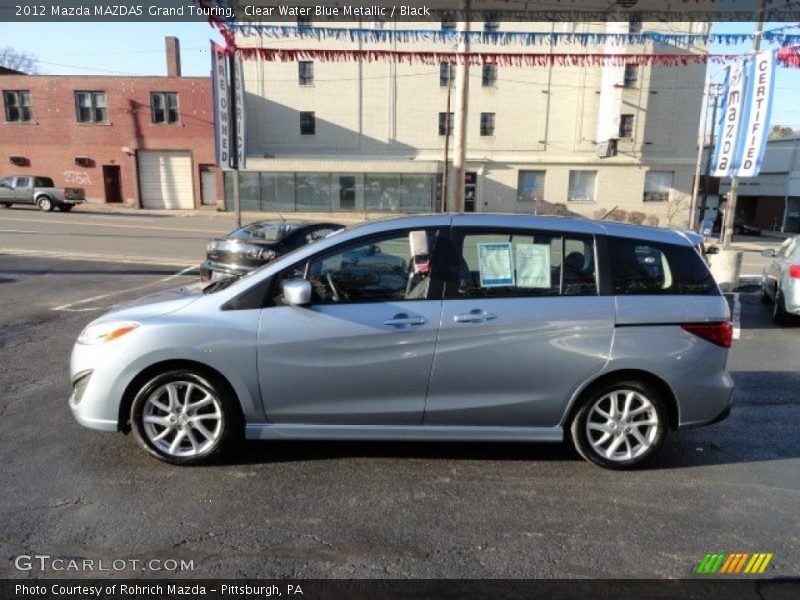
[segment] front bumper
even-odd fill
[[[208,259],[200,266],[200,276],[202,280],[206,280],[211,279],[213,273],[221,274],[224,277],[240,275],[244,274],[252,270],[257,267],[235,265],[237,264],[221,263]]]
[[[74,417],[82,426],[103,431],[118,431],[120,406],[126,383],[121,377],[126,370],[127,365],[101,345],[85,345],[76,343],[71,356],[70,371],[72,390],[68,403]]]

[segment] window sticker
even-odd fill
[[[480,276],[480,283],[481,287],[490,287],[513,286],[515,282],[512,259],[511,243],[478,243],[478,252]]]
[[[529,244],[517,243],[515,247],[515,255],[516,277],[517,286],[521,288],[552,288],[551,276],[551,267],[550,244]]]

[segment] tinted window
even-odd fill
[[[273,223],[253,223],[231,233],[228,237],[236,239],[241,239],[254,238],[270,242],[278,242],[282,240],[299,227],[297,224],[281,222]]]
[[[593,295],[597,293],[593,244],[591,238],[571,235],[567,236],[553,232],[509,231],[505,232],[467,232],[463,238],[460,269],[456,291],[457,297],[507,297],[581,295]]]
[[[386,302],[426,298],[430,280],[431,266],[428,261],[434,250],[435,236],[433,231],[428,232],[429,258],[412,260],[409,232],[405,231],[346,245],[326,254],[314,258],[309,262],[291,267],[278,276],[274,293],[273,303],[281,304],[282,284],[292,279],[305,278],[311,282],[313,290],[312,305],[326,304],[366,302]]]
[[[698,252],[692,247],[621,238],[609,238],[608,243],[613,281],[614,293],[620,295],[659,295],[686,294],[699,295],[720,293],[707,267]]]

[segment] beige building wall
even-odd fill
[[[620,68],[611,73],[620,80],[612,92],[618,113],[635,115],[632,137],[619,140],[617,157],[597,159],[598,115],[603,96],[600,90],[605,66],[517,67],[499,65],[495,85],[483,87],[481,66],[469,67],[467,155],[468,168],[477,173],[477,212],[534,212],[533,203],[518,200],[519,171],[546,170],[544,201],[535,210],[547,210],[547,205],[564,204],[572,212],[590,217],[613,208],[656,215],[661,224],[685,222],[693,179],[705,66],[639,67],[637,84],[623,88]],[[314,84],[299,86],[297,62],[245,61],[249,169],[279,171],[294,168],[310,172],[384,172],[388,165],[395,172],[431,172],[432,166],[443,172],[445,137],[438,132],[439,114],[446,111],[448,89],[440,85],[438,65],[314,61]],[[402,50],[449,50],[441,44],[369,44],[307,39],[270,39],[239,35],[238,45],[293,48],[380,48]],[[597,170],[596,193],[593,202],[568,201],[569,170]],[[675,172],[669,203],[642,201],[647,170]],[[702,53],[706,47],[679,48],[648,45],[617,48],[618,53]],[[470,48],[477,52],[549,52],[549,46],[485,45]],[[500,23],[500,30],[563,31],[565,24],[537,23]],[[698,32],[691,23],[644,24],[644,31]],[[300,135],[299,111],[314,111],[316,119],[316,135]],[[557,44],[553,52],[602,53],[604,47]],[[480,136],[481,113],[495,113],[495,135]],[[605,23],[581,23],[570,26],[576,32],[605,31]],[[371,22],[318,23],[322,26],[371,27]],[[395,23],[384,27],[417,28],[421,25]],[[685,210],[676,214],[675,204],[685,204]],[[456,92],[452,89],[452,106],[455,111]],[[453,140],[451,136],[449,157],[452,162]],[[471,26],[480,32],[482,22]]]

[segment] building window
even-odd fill
[[[484,21],[484,33],[495,33],[499,30],[499,26],[498,15],[494,13],[488,13]]]
[[[438,124],[439,124],[439,136],[446,135],[452,133],[453,117],[455,113],[449,112],[451,113],[440,112]]]
[[[620,116],[619,139],[632,139],[634,136],[634,115],[630,114],[623,114]]]
[[[636,86],[638,82],[639,72],[639,66],[635,64],[626,64],[624,72],[624,79],[623,83],[624,87],[631,88]]]
[[[301,135],[315,135],[316,121],[315,116],[315,112],[311,111],[306,111],[304,112],[300,112],[300,121]]]
[[[591,202],[595,201],[597,171],[583,170],[570,170],[569,179],[568,202]]]
[[[179,122],[178,99],[177,93],[167,92],[151,92],[151,110],[152,122],[155,124],[175,124]]]
[[[519,171],[517,193],[517,201],[520,202],[535,204],[544,200],[545,171]]]
[[[451,85],[454,71],[452,63],[442,62],[444,63],[440,63],[440,87],[448,87]]]
[[[105,92],[82,91],[75,91],[76,113],[76,118],[78,122],[85,123],[104,123],[107,119],[107,104]]]
[[[484,64],[482,68],[482,87],[491,87],[495,86],[497,78],[497,65],[493,64]]]
[[[297,28],[308,28],[312,27],[313,23],[312,18],[308,15],[298,15],[297,20]]]
[[[313,61],[299,61],[298,65],[299,85],[304,86],[313,85],[314,81],[314,65]]]
[[[444,14],[441,20],[441,31],[455,31],[456,27],[456,23],[451,14]]]
[[[495,130],[495,113],[485,112],[480,114],[480,136],[494,136]]]
[[[29,122],[32,118],[30,91],[26,90],[8,90],[3,92],[5,108],[5,117],[7,122]]]
[[[638,34],[642,32],[642,22],[640,14],[631,14],[629,17],[628,33],[633,34]]]
[[[645,180],[643,198],[643,202],[668,202],[670,197],[670,193],[673,186],[674,172],[668,171],[648,171],[645,176]]]

